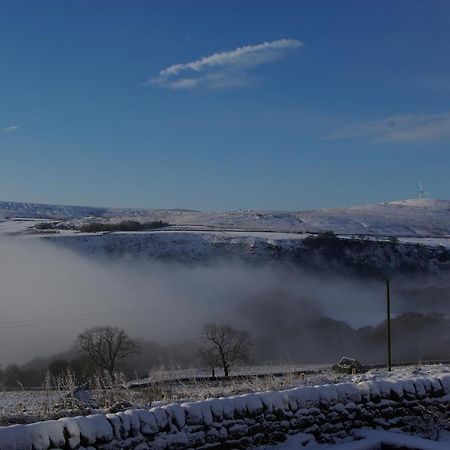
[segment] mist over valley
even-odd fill
[[[10,345],[1,347],[2,364],[23,363],[37,356],[49,356],[71,349],[79,332],[92,326],[113,324],[123,328],[134,337],[171,349],[155,358],[173,366],[200,365],[196,349],[203,324],[214,322],[229,323],[248,332],[252,340],[252,358],[256,365],[284,360],[299,363],[332,363],[346,352],[364,359],[366,363],[380,362],[384,356],[382,328],[385,319],[384,278],[390,276],[393,287],[393,313],[399,322],[405,313],[413,325],[439,322],[445,327],[450,303],[449,287],[450,247],[445,228],[436,226],[436,220],[445,221],[450,215],[447,203],[423,200],[327,211],[295,213],[296,217],[310,217],[317,231],[301,232],[285,218],[294,214],[236,213],[220,213],[222,223],[218,226],[213,214],[202,214],[209,219],[194,226],[190,217],[184,222],[182,213],[125,210],[127,221],[132,217],[140,223],[161,220],[162,228],[152,231],[84,232],[81,228],[87,223],[124,223],[123,214],[91,209],[40,205],[8,204],[8,215],[0,224],[2,305],[1,336]],[[420,352],[415,345],[406,345],[413,330],[405,327],[395,350],[399,359],[445,359],[445,351],[428,352],[422,349],[432,344],[434,334],[426,331]],[[415,236],[396,235],[398,216],[403,220],[409,216],[408,229],[415,229]],[[366,225],[369,234],[354,233],[361,225],[355,225],[355,213],[371,219]],[[175,346],[186,346],[189,358],[176,358]],[[335,234],[328,221],[316,218],[331,217],[337,223]],[[134,365],[144,372],[146,364],[158,364],[148,361]],[[258,231],[254,231],[255,221],[262,220]],[[375,235],[375,227],[389,233]],[[284,232],[272,230],[284,226]]]

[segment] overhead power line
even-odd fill
[[[22,320],[14,322],[0,322],[0,331],[3,330],[11,329],[34,326],[39,326],[93,320],[91,319],[105,319],[129,316],[146,313],[195,308],[207,305],[224,304],[243,300],[240,298],[238,299],[208,299],[198,303],[182,304],[166,304],[154,305],[150,307],[111,312],[102,312],[86,314],[68,317],[55,317],[37,321],[33,319]]]

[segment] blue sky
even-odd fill
[[[0,199],[70,204],[215,210],[238,209],[296,209],[337,206],[415,197],[419,179],[435,198],[450,198],[450,3],[446,1],[274,1],[136,1],[113,0],[41,1],[3,0],[0,5],[0,50],[2,57],[0,76]]]

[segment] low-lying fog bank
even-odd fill
[[[2,366],[65,351],[72,346],[77,335],[86,328],[98,325],[116,325],[126,330],[131,336],[153,342],[147,356],[132,362],[140,370],[153,359],[172,361],[183,365],[199,363],[195,360],[201,327],[208,322],[224,322],[249,332],[253,341],[252,356],[255,361],[332,362],[344,354],[363,358],[366,362],[384,359],[384,326],[380,325],[385,317],[385,288],[382,278],[364,279],[307,273],[292,264],[267,265],[225,261],[199,265],[125,258],[111,261],[89,258],[39,240],[2,238],[0,242],[0,284],[1,288],[0,361]],[[394,356],[400,359],[433,359],[447,354],[437,344],[447,342],[447,318],[438,315],[419,316],[410,314],[398,318],[394,329]],[[413,279],[393,279],[393,315],[417,311],[425,313],[449,313],[449,289],[433,280],[417,277]]]

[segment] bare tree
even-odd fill
[[[211,323],[204,326],[201,337],[206,342],[207,347],[200,350],[200,354],[212,370],[217,366],[223,367],[225,377],[228,377],[230,369],[235,363],[246,363],[249,361],[250,345],[250,340],[247,332],[235,329],[229,325],[221,324]]]
[[[138,343],[131,339],[124,330],[117,327],[109,326],[97,327],[88,329],[79,335],[77,339],[77,345],[91,360],[99,368],[107,371],[113,378],[117,362],[135,354],[139,353],[140,349]]]

